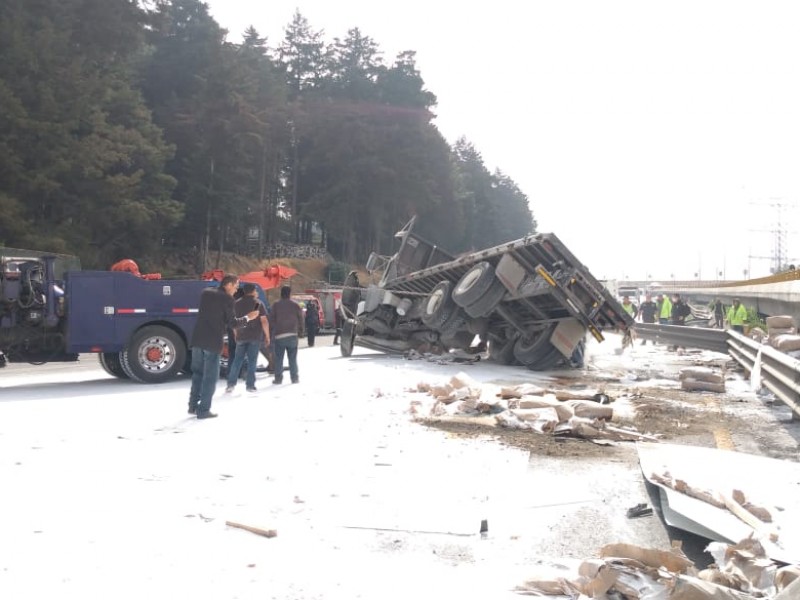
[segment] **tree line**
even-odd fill
[[[0,245],[75,254],[88,266],[102,268],[125,256],[145,264],[179,248],[195,251],[199,268],[208,267],[212,253],[226,251],[258,256],[267,245],[279,241],[323,244],[337,260],[360,262],[373,250],[388,254],[394,250],[393,235],[413,214],[418,216],[419,232],[452,252],[484,248],[536,231],[526,195],[502,171],[489,172],[478,150],[462,137],[451,147],[434,125],[436,96],[426,88],[412,51],[402,52],[386,64],[378,43],[355,27],[329,43],[298,11],[284,29],[284,38],[273,47],[251,26],[238,44],[227,41],[227,34],[199,0],[4,0],[0,5],[0,241]]]

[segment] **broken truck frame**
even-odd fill
[[[444,352],[455,348],[470,351],[476,334],[487,347],[490,358],[503,364],[523,365],[535,370],[544,370],[571,364],[582,364],[583,346],[587,332],[600,342],[604,339],[602,331],[611,328],[629,333],[633,322],[618,302],[553,233],[538,233],[493,247],[455,257],[414,233],[412,220],[395,235],[401,241],[398,251],[390,257],[371,254],[366,270],[372,275],[381,274],[379,282],[362,286],[355,271],[347,275],[342,296],[343,327],[341,353],[349,357],[355,345],[391,352]]]

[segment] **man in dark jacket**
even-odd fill
[[[320,325],[319,308],[315,301],[311,300],[306,304],[305,324],[308,347],[313,347],[315,343],[315,338],[318,332]]]
[[[302,309],[299,304],[291,299],[291,287],[283,286],[280,292],[280,300],[271,306],[269,317],[270,330],[275,354],[274,377],[273,384],[282,384],[284,354],[288,355],[290,375],[292,383],[299,383],[299,372],[297,362],[298,338],[303,332],[304,318]]]
[[[236,300],[234,309],[236,317],[243,316],[251,311],[258,311],[258,317],[239,329],[233,331],[233,336],[236,342],[234,356],[228,372],[226,393],[232,393],[235,388],[245,357],[247,361],[246,388],[248,392],[257,392],[255,384],[257,360],[262,343],[270,344],[266,307],[259,299],[256,287],[253,283],[245,283],[242,287],[242,297]],[[231,335],[229,332],[229,348]]]
[[[684,302],[679,294],[675,294],[672,306],[672,311],[671,315],[672,319],[672,324],[681,326],[685,325],[686,317],[690,315],[691,311],[688,305]]]
[[[648,293],[645,297],[645,300],[639,308],[639,314],[643,323],[655,324],[658,312],[658,305],[652,299],[652,295]],[[643,339],[640,345],[645,345],[647,340]],[[654,340],[652,344],[656,344]]]
[[[196,414],[198,419],[215,418],[216,414],[210,412],[211,403],[219,375],[219,366],[225,332],[228,327],[241,326],[258,317],[258,310],[253,311],[240,318],[235,318],[233,296],[238,287],[238,276],[226,275],[217,288],[206,288],[201,294],[197,321],[191,337],[192,358],[191,362],[192,380],[189,401],[189,414]]]

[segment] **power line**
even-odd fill
[[[782,198],[771,198],[765,202],[753,202],[749,203],[761,208],[771,208],[774,212],[774,222],[769,229],[750,229],[751,232],[764,232],[772,234],[772,253],[768,256],[749,254],[748,259],[768,259],[771,263],[770,272],[776,273],[786,270],[789,264],[797,262],[796,258],[789,258],[788,233],[786,222],[795,222],[795,217],[786,214],[791,211],[796,213],[798,208],[798,201],[787,201]],[[797,233],[793,229],[792,233]]]

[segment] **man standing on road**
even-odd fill
[[[656,317],[658,309],[657,303],[653,301],[651,294],[647,293],[645,297],[645,300],[641,305],[639,309],[639,314],[641,317],[642,323],[652,324],[656,324]],[[647,340],[643,339],[640,345],[645,345]],[[652,342],[655,346],[655,341]]]
[[[713,304],[714,312],[714,319],[716,328],[722,329],[724,325],[724,307],[722,303],[718,297]]]
[[[243,296],[235,302],[234,312],[237,317],[241,317],[252,311],[257,311],[259,317],[247,323],[244,327],[234,331],[236,346],[234,358],[228,372],[227,385],[225,393],[232,393],[235,388],[244,359],[247,358],[246,388],[248,392],[257,392],[255,383],[257,362],[262,340],[268,345],[270,341],[269,328],[266,309],[259,299],[255,284],[245,283],[242,287]]]
[[[272,305],[269,318],[275,356],[274,375],[273,384],[282,384],[284,354],[288,355],[290,375],[292,383],[299,383],[299,372],[297,362],[298,338],[302,335],[304,322],[303,311],[299,304],[291,299],[291,287],[283,286],[280,292],[280,300]]]
[[[342,309],[340,306],[337,306],[334,312],[335,333],[333,341],[333,345],[339,345],[339,340],[342,334],[342,317],[341,313]]]
[[[747,310],[740,302],[739,298],[734,298],[732,306],[728,309],[727,318],[728,323],[735,332],[744,333],[744,325],[747,320]]]
[[[308,347],[314,347],[315,343],[315,338],[320,326],[319,308],[315,301],[309,300],[306,305],[305,323],[307,340]]]
[[[670,320],[672,315],[672,304],[669,298],[666,294],[662,294],[658,296],[659,312],[659,324],[670,324]]]
[[[675,294],[673,303],[672,304],[672,310],[671,314],[672,320],[672,324],[681,326],[685,325],[686,317],[691,314],[691,309],[682,299],[680,294]]]
[[[191,362],[192,380],[189,401],[189,414],[196,414],[198,419],[215,418],[217,414],[210,412],[211,403],[219,375],[219,366],[225,332],[228,327],[244,325],[248,322],[258,317],[258,311],[253,311],[240,318],[235,318],[233,297],[238,287],[238,277],[226,274],[217,288],[205,288],[201,294],[197,321],[191,339],[192,358]]]

